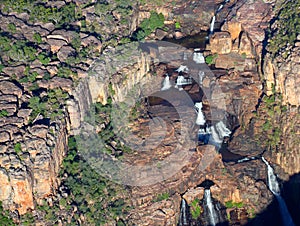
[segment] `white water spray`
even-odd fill
[[[223,140],[223,138],[220,138],[220,137],[214,126],[212,126],[210,127],[211,133],[211,134],[213,141],[217,143],[218,144],[222,144]]]
[[[179,72],[188,72],[189,70],[187,66],[181,65],[180,66],[176,71]]]
[[[193,61],[197,63],[197,64],[201,64],[206,62],[205,61],[203,54],[199,52],[194,52],[193,55]]]
[[[270,165],[263,156],[262,158],[263,162],[267,165],[268,179],[268,186],[271,192],[275,195],[280,195],[280,190],[279,185],[277,181],[277,179],[274,173],[273,169]]]
[[[203,83],[203,81],[205,74],[203,71],[199,71],[198,75],[199,77],[199,84],[202,85]]]
[[[187,214],[187,204],[185,200],[185,199],[182,198],[181,205],[180,213],[179,226],[188,226],[189,224]]]
[[[280,190],[278,182],[276,176],[272,167],[271,166],[264,157],[262,157],[262,161],[267,165],[268,179],[268,186],[270,190],[275,196],[278,201],[281,215],[283,222],[285,226],[294,226],[294,223],[287,208],[286,204],[284,200],[280,195]]]
[[[163,84],[163,88],[162,86],[161,91],[167,90],[171,88],[172,86],[170,82],[169,76],[167,75],[164,80]]]
[[[224,121],[220,121],[215,125],[219,135],[221,136],[219,137],[225,138],[223,137],[228,137],[231,133],[231,132],[226,126],[223,122]]]
[[[202,111],[203,104],[201,103],[203,102],[199,102],[195,104],[195,108],[198,109],[198,113],[196,121],[197,126],[198,125],[205,125],[206,119],[205,121],[205,117]]]
[[[210,27],[210,34],[213,34],[214,30],[214,27],[216,16],[214,15],[211,22]]]
[[[210,189],[205,189],[204,196],[205,205],[208,207],[209,217],[209,221],[210,225],[215,226],[218,222],[218,216],[215,209],[212,201]]]

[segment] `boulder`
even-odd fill
[[[65,62],[69,56],[74,55],[76,52],[77,51],[70,46],[62,46],[59,50],[57,54],[58,58],[61,62]]]
[[[231,52],[232,48],[232,40],[230,35],[229,32],[215,32],[217,33],[213,34],[210,40],[208,48],[212,53],[221,54],[227,54]]]
[[[4,94],[12,94],[18,97],[19,98],[21,97],[23,92],[22,93],[22,89],[12,82],[8,81],[0,81],[0,92],[2,92]]]
[[[240,39],[239,46],[239,53],[242,55],[243,54],[247,56],[248,57],[253,58],[254,56],[254,48],[250,39],[247,33],[245,32],[243,32]]]
[[[4,143],[10,140],[10,136],[9,133],[5,132],[0,132],[0,143]]]

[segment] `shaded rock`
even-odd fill
[[[59,77],[55,77],[48,80],[41,80],[37,82],[38,86],[42,88],[51,89],[60,88],[68,92],[70,92],[73,84],[72,80],[70,79]]]
[[[100,40],[99,40],[94,36],[89,36],[87,37],[86,37],[82,39],[81,38],[81,42],[84,47],[91,46],[91,45],[95,47],[92,49],[96,52],[101,52],[102,48],[102,44]]]
[[[17,115],[19,118],[23,118],[24,119],[24,123],[27,124],[31,113],[32,111],[32,109],[20,109],[17,114]]]
[[[5,132],[0,132],[0,143],[2,143],[6,142],[10,140],[10,137],[9,133]]]
[[[10,180],[8,175],[5,169],[1,168],[0,169],[0,179],[1,183],[0,188],[0,200],[4,200],[4,206],[7,206],[9,204],[9,200],[11,200],[11,198],[12,188],[10,184]],[[2,156],[1,157],[2,159]],[[1,165],[2,167],[2,164]]]
[[[230,34],[227,32],[217,32],[213,34],[210,40],[209,45],[207,48],[208,49],[213,53],[222,54],[227,54],[231,52],[232,48],[232,42]]]
[[[17,97],[14,95],[0,95],[0,102],[1,104],[5,104],[17,102]]]
[[[244,71],[245,67],[245,60],[241,55],[233,53],[229,53],[231,54],[222,55],[220,54],[215,60],[215,64],[216,68],[221,68],[228,69],[233,68],[237,71]]]
[[[19,128],[23,126],[24,122],[22,118],[14,117],[7,117],[3,118],[0,118],[0,127],[10,124],[18,126]]]
[[[47,39],[47,43],[48,42],[50,46],[51,52],[56,53],[60,50],[62,46],[67,45],[67,41],[63,39],[60,39],[56,38],[56,36],[51,35],[51,39],[48,35]]]
[[[191,202],[195,200],[196,199],[202,200],[203,198],[204,192],[204,188],[202,187],[195,187],[197,188],[192,188],[187,190],[183,196],[183,197],[190,206]]]
[[[69,56],[71,56],[75,54],[76,53],[75,49],[74,49],[70,46],[64,46],[60,48],[57,54],[58,58],[61,62],[65,62]]]
[[[222,27],[222,30],[227,31],[229,32],[232,39],[232,41],[233,41],[239,38],[240,34],[242,30],[242,24],[240,22],[236,21],[232,21],[234,20],[230,21],[226,21]]]
[[[43,125],[35,125],[29,128],[29,132],[33,135],[37,137],[45,139],[47,135],[48,131],[48,127],[47,127]]]
[[[161,40],[168,35],[168,32],[165,31],[161,29],[156,29],[155,33],[155,37],[156,36],[158,40]]]
[[[18,77],[16,78],[21,78],[23,75],[25,68],[25,66],[23,65],[18,65],[20,66],[12,67],[4,67],[2,70],[2,72],[8,75],[13,76],[11,75],[15,75]]]
[[[18,97],[19,99],[22,95],[22,93],[23,93],[21,88],[20,88],[12,82],[8,81],[0,81],[0,92],[4,94],[12,94]]]
[[[240,39],[239,46],[239,52],[240,54],[244,54],[248,57],[254,57],[253,47],[250,39],[246,33],[244,32],[243,32]]]

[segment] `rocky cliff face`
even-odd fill
[[[1,162],[0,160],[1,173],[0,198],[3,202],[4,207],[18,210],[20,214],[24,214],[30,209],[34,209],[36,202],[40,203],[42,199],[53,194],[59,183],[57,177],[63,157],[66,151],[67,142],[66,127],[65,119],[49,124],[37,119],[33,124],[28,124],[29,117],[32,110],[21,107],[28,97],[27,95],[19,85],[2,78],[0,82],[1,96],[1,112],[7,112],[7,115],[1,117]]]
[[[57,176],[67,148],[67,135],[78,134],[84,123],[85,117],[95,102],[99,102],[104,105],[112,99],[112,103],[122,103],[129,97],[138,99],[160,90],[164,74],[168,71],[164,65],[173,61],[169,67],[175,68],[180,66],[179,58],[192,56],[192,51],[171,47],[161,46],[149,49],[149,53],[141,52],[135,42],[123,46],[107,47],[121,41],[121,37],[129,36],[143,19],[149,16],[153,3],[126,8],[131,12],[124,13],[124,6],[120,8],[115,4],[103,4],[92,1],[88,6],[80,1],[73,1],[76,5],[81,7],[83,20],[78,18],[72,22],[72,28],[78,28],[81,32],[75,32],[71,29],[59,27],[54,23],[29,22],[29,13],[0,13],[1,29],[11,33],[12,43],[17,43],[18,38],[26,40],[26,47],[33,45],[39,46],[35,58],[28,62],[12,52],[1,57],[0,99],[0,199],[5,207],[23,214],[42,202],[44,198],[55,194],[60,182]],[[299,35],[287,58],[266,56],[262,55],[266,29],[273,15],[272,8],[275,4],[271,1],[247,1],[242,0],[229,2],[216,20],[220,22],[227,18],[221,28],[211,36],[205,55],[212,56],[215,67],[211,77],[204,78],[202,88],[206,92],[202,100],[207,108],[203,110],[209,121],[217,120],[218,115],[210,115],[211,109],[225,110],[230,126],[235,131],[228,144],[228,150],[240,156],[255,156],[263,153],[265,148],[269,148],[265,155],[271,163],[275,165],[275,172],[284,180],[300,171],[299,152],[299,89],[297,85],[299,78]],[[173,177],[156,184],[142,187],[130,187],[133,208],[128,215],[127,220],[130,224],[145,225],[174,225],[178,222],[181,198],[185,199],[190,206],[195,199],[203,200],[205,181],[212,181],[211,191],[213,199],[220,203],[225,211],[226,203],[242,203],[243,207],[227,206],[227,215],[237,216],[231,223],[239,222],[243,224],[256,213],[260,212],[270,204],[272,197],[266,186],[266,170],[264,164],[259,160],[241,163],[225,163],[222,155],[216,154],[214,146],[203,146],[195,148],[187,140],[195,131],[192,120],[196,117],[195,112],[179,107],[182,100],[176,99],[174,105],[180,113],[185,113],[186,129],[186,137],[180,137],[181,123],[176,112],[168,116],[166,112],[173,112],[167,106],[150,108],[158,117],[167,118],[167,133],[163,142],[151,154],[138,150],[124,155],[125,161],[142,165],[157,160],[163,160],[172,154],[172,150],[179,144],[181,149],[191,153],[190,159],[182,165]],[[163,13],[166,19],[165,24],[171,26],[176,22],[180,23],[182,35],[191,35],[203,30],[208,30],[211,19],[221,1],[176,1],[176,6],[172,5],[173,1],[169,1],[164,5],[155,7],[156,11]],[[53,101],[46,104],[53,106],[58,104],[47,94],[53,91],[55,96],[62,95],[64,91],[70,95],[66,105],[62,105],[54,112],[62,112],[58,117],[49,115],[45,111],[54,110],[50,108],[34,114],[42,106],[33,104],[32,97],[39,96],[41,102],[45,99]],[[150,121],[146,118],[140,118],[131,124],[131,129],[145,140],[150,132],[145,127]],[[261,102],[263,94],[263,79],[265,79],[266,94],[270,96],[280,94],[272,104]],[[177,36],[173,31],[158,31],[149,37]],[[133,177],[140,179],[157,176],[147,172],[137,172]],[[63,7],[64,2],[47,2],[48,7]],[[272,137],[272,153],[269,146],[258,142]],[[211,89],[217,83],[223,92],[215,92]],[[162,136],[159,126],[153,131],[153,135]],[[173,163],[182,164],[182,158],[175,158]],[[279,126],[269,129],[267,122]],[[144,141],[144,148],[150,148],[148,143]],[[120,34],[119,38],[112,37],[115,33]],[[199,91],[199,86],[189,88]],[[283,132],[277,138],[278,129]],[[83,57],[88,52],[92,57]],[[171,77],[171,83],[178,75]],[[260,65],[263,61],[262,75]],[[111,7],[106,13],[105,7]],[[23,42],[20,46],[26,50]],[[58,102],[67,99],[62,97]],[[101,39],[96,35],[101,33]],[[157,62],[164,62],[159,66]]]

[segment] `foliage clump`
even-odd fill
[[[226,202],[225,203],[226,208],[243,208],[244,207],[244,203],[242,202],[240,202],[236,203],[231,200]]]
[[[195,220],[199,218],[202,212],[201,205],[200,207],[199,201],[200,203],[199,199],[196,198],[196,199],[192,201],[190,205],[191,209],[191,214],[193,219]]]
[[[9,212],[4,210],[2,206],[2,202],[0,200],[0,221],[1,225],[10,226],[14,226],[16,225],[13,221],[9,215]]]
[[[162,13],[158,14],[157,12],[152,11],[150,17],[151,18],[147,18],[142,21],[137,31],[133,34],[133,38],[134,38],[137,40],[142,40],[153,32],[158,28],[162,28],[164,25],[164,21],[165,19]]]
[[[269,41],[267,49],[272,55],[274,57],[281,54],[284,58],[288,56],[287,51],[287,47],[292,47],[296,41],[297,37],[300,33],[300,0],[285,0],[281,5],[278,10],[275,21],[271,25],[269,32]]]
[[[215,62],[216,57],[217,59],[217,54],[213,54],[215,55],[209,55],[206,57],[205,58],[205,62],[209,65],[216,63]]]

